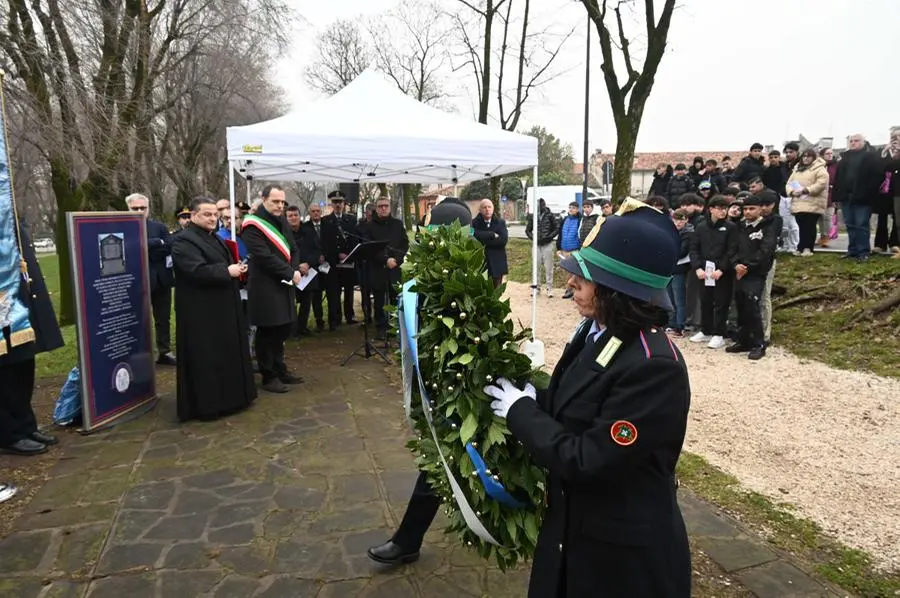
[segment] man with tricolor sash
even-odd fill
[[[262,378],[262,389],[281,394],[288,391],[287,385],[301,383],[303,379],[290,375],[284,361],[284,342],[288,337],[296,313],[294,286],[309,269],[309,264],[300,264],[299,253],[288,224],[284,217],[285,197],[283,189],[277,185],[267,185],[262,192],[262,203],[252,215],[248,214],[243,220],[241,237],[248,251],[249,271],[247,285],[250,323],[257,326],[256,341],[256,358]]]

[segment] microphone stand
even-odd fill
[[[392,363],[390,359],[385,352],[377,347],[369,340],[368,327],[368,323],[364,317],[363,323],[364,339],[364,343],[352,353],[345,358],[341,365],[343,367],[355,356],[363,357],[368,359],[375,355],[379,356],[385,363],[390,364]],[[358,260],[361,268],[366,268],[368,260],[368,251],[374,249],[382,249],[387,246],[387,241],[363,241],[358,249],[359,256]]]

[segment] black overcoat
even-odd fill
[[[674,472],[684,439],[690,399],[689,379],[683,358],[661,329],[649,328],[630,338],[625,338],[616,352],[612,334],[604,333],[596,343],[585,343],[589,324],[585,322],[568,345],[554,371],[549,388],[538,394],[538,400],[520,399],[510,409],[507,422],[512,434],[528,448],[537,463],[548,470],[547,509],[542,526],[532,568],[529,598],[609,598],[686,598],[690,597],[691,569],[688,539],[676,498]]]
[[[320,238],[321,232],[321,222],[320,225],[320,231],[318,235],[312,222],[308,221],[302,223],[298,232],[295,236],[298,245],[299,263],[308,263],[311,268],[317,268],[320,264],[320,257],[324,256]],[[324,290],[324,275],[318,274],[307,286],[305,290],[313,291],[318,290]]]
[[[370,241],[388,241],[387,247],[367,259],[367,266],[370,286],[373,291],[385,291],[391,286],[400,283],[400,266],[404,261],[409,248],[409,241],[405,228],[401,220],[391,217],[382,219],[377,216],[360,228],[364,239]],[[390,269],[386,267],[387,260],[392,257],[399,263],[396,268]]]
[[[249,405],[257,396],[249,349],[246,323],[239,294],[240,280],[230,277],[227,267],[234,262],[230,251],[218,236],[192,224],[175,237],[171,250],[178,283],[175,290],[177,361],[177,412],[180,420],[213,418],[237,411]]]
[[[505,220],[501,218],[492,218],[489,227],[480,213],[472,220],[473,233],[476,239],[484,245],[485,251],[485,261],[488,274],[491,278],[497,278],[508,273],[508,263],[506,251],[506,247],[508,240],[508,232]]]
[[[21,277],[18,295],[21,302],[29,311],[29,320],[35,335],[35,341],[12,347],[7,346],[8,352],[0,357],[0,366],[7,364],[17,363],[34,358],[36,354],[50,351],[62,347],[64,343],[46,284],[35,253],[34,247],[24,220],[20,218],[17,233],[17,241],[21,239],[22,257],[25,259],[30,282]],[[8,337],[6,329],[3,342],[7,342]]]
[[[172,237],[164,224],[155,220],[147,219],[146,226],[148,241],[148,270],[151,293],[172,288],[175,283],[173,271],[170,262],[170,256]]]
[[[249,258],[249,267],[247,284],[249,319],[251,324],[263,327],[274,327],[292,324],[296,317],[294,286],[283,284],[283,280],[291,281],[300,263],[297,247],[290,227],[285,219],[270,215],[261,204],[255,215],[267,221],[280,231],[290,247],[291,257],[289,261],[264,234],[253,225],[245,225],[242,230],[241,238],[246,246]]]

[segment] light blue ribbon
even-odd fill
[[[430,404],[419,367],[417,343],[418,325],[418,294],[412,291],[415,281],[411,280],[403,285],[400,296],[402,327],[401,350],[404,367],[405,405],[408,417],[411,405],[411,377],[414,370],[424,405]],[[467,453],[488,496],[495,500],[513,508],[525,508],[525,504],[517,500],[505,490],[504,486],[492,477],[482,457],[470,441],[465,446]],[[426,410],[426,417],[431,424],[434,415]],[[452,423],[438,414],[438,418],[448,425]]]

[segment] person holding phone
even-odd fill
[[[257,396],[246,333],[246,322],[240,295],[240,277],[247,272],[247,264],[236,263],[231,252],[216,234],[218,215],[214,199],[201,197],[191,201],[191,223],[174,239],[171,252],[177,279],[175,295],[176,317],[176,342],[181,351],[177,365],[177,410],[180,421],[195,419],[210,420],[239,411],[249,406]]]

